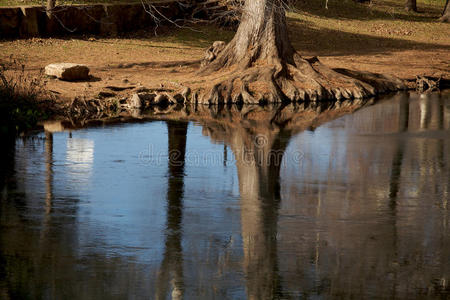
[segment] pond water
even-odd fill
[[[397,94],[375,103],[357,102],[341,105],[224,111],[181,111],[179,120],[159,115],[144,122],[107,125],[71,130],[49,130],[25,139],[6,139],[2,147],[0,181],[0,299],[285,299],[337,297],[342,298],[388,298],[445,297],[449,295],[450,265],[450,92],[438,94]]]

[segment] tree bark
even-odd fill
[[[288,102],[330,100],[346,98],[362,98],[372,96],[378,93],[405,88],[403,84],[399,79],[375,74],[341,70],[337,72],[325,66],[315,57],[308,59],[302,58],[291,45],[288,35],[284,6],[281,0],[247,0],[244,5],[242,19],[236,34],[230,43],[222,49],[209,49],[208,61],[204,62],[199,74],[206,77],[207,86],[199,88],[192,97],[195,102],[206,104],[235,103],[247,103],[258,104],[270,102]],[[212,58],[210,53],[215,53]]]
[[[46,5],[46,12],[48,17],[51,18],[53,13],[53,9],[54,9],[56,4],[56,0],[47,0]]]
[[[445,5],[442,17],[439,19],[443,22],[450,22],[450,1],[448,0],[447,0]]]
[[[416,0],[406,0],[405,5],[405,9],[408,11],[412,11],[417,12],[417,7]]]
[[[249,0],[245,2],[241,23],[234,38],[227,46],[217,61],[210,66],[206,72],[211,71],[216,71],[223,67],[239,64],[244,67],[248,67],[257,60],[267,60],[266,63],[278,63],[281,57],[292,62],[295,51],[289,41],[284,10],[281,6],[281,0]]]

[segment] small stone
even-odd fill
[[[90,71],[88,67],[84,65],[71,63],[56,63],[54,64],[50,64],[45,67],[45,74],[49,76],[54,76],[61,80],[71,81],[84,80],[89,79],[89,71]]]
[[[142,101],[139,95],[135,93],[135,94],[132,95],[127,104],[128,104],[128,107],[134,109],[138,109],[142,107]]]

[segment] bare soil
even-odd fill
[[[344,68],[395,75],[403,79],[413,78],[417,75],[440,76],[450,79],[450,24],[441,23],[437,21],[440,11],[439,5],[423,6],[420,14],[406,14],[398,5],[397,1],[380,1],[373,1],[371,6],[342,2],[343,7],[337,7],[337,2],[327,10],[320,6],[299,6],[297,11],[289,14],[288,19],[291,41],[299,53],[305,57],[318,56],[321,62],[333,68]],[[203,57],[205,49],[217,40],[229,41],[235,35],[233,31],[217,27],[192,25],[187,28],[167,28],[158,30],[156,37],[154,31],[142,32],[119,38],[110,38],[90,36],[45,39],[37,38],[24,40],[0,41],[0,61],[8,60],[10,55],[22,61],[27,71],[38,74],[48,63],[69,62],[86,64],[91,70],[92,80],[85,82],[67,82],[47,78],[47,87],[60,101],[67,101],[79,96],[96,97],[102,91],[112,91],[106,87],[131,88],[124,91],[113,93],[127,93],[133,88],[139,87],[156,88],[162,86],[176,88],[185,85],[201,85],[195,74]]]

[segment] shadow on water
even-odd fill
[[[216,297],[259,299],[284,299],[313,296],[406,298],[413,295],[435,297],[448,295],[448,205],[450,165],[448,132],[450,128],[450,105],[448,96],[399,94],[374,105],[373,101],[292,104],[284,106],[219,107],[191,106],[172,107],[166,112],[154,111],[140,117],[150,123],[103,125],[78,131],[71,122],[48,123],[40,150],[33,150],[12,139],[10,146],[2,149],[1,174],[2,193],[0,263],[6,272],[0,273],[0,295],[8,299],[19,295],[35,298],[60,298],[75,297],[94,298],[147,297],[161,299]],[[96,151],[117,162],[116,154],[128,162],[125,168],[107,164],[97,155],[93,167],[92,174],[110,173],[123,184],[124,203],[117,207],[130,223],[122,223],[110,216],[101,227],[95,220],[95,197],[101,198],[105,191],[100,188],[101,193],[83,194],[80,187],[67,196],[67,186],[60,181],[70,163],[61,158],[61,143],[81,137],[95,139]],[[211,233],[212,224],[202,220],[209,208],[214,221],[224,226],[238,219],[240,241],[227,242],[234,251],[218,263],[201,254],[223,249],[209,246],[211,234],[222,243],[218,233]],[[145,177],[141,183],[167,187],[161,197],[151,190],[152,203],[146,194],[143,214],[150,214],[150,207],[159,201],[165,209],[160,228],[154,214],[138,221],[128,212],[141,191],[134,182],[140,180],[137,176]],[[142,169],[141,162],[131,163],[132,145],[142,143],[137,134],[142,131],[151,138],[152,145],[163,144],[167,162]],[[149,260],[139,259],[143,254],[137,250],[130,256],[124,249],[136,247],[130,241],[111,254],[109,249],[126,238],[126,227],[146,228],[149,222],[151,227],[144,233],[152,236],[146,249],[162,249]],[[214,144],[222,144],[223,164],[201,167],[188,160],[189,150],[205,142],[211,150]],[[229,168],[236,174],[238,197],[235,210],[226,208],[233,193],[225,175],[208,178]],[[30,213],[16,210],[10,195],[23,188],[22,198]],[[91,153],[84,147],[76,151],[77,177],[84,174],[82,154]],[[127,147],[123,150],[102,142],[110,132]],[[23,164],[40,156],[42,160],[35,162],[44,172],[27,178],[34,165]],[[145,127],[146,124],[163,124],[167,131],[154,140],[152,134],[160,127]],[[201,183],[193,184],[195,177],[214,186],[209,193]],[[120,239],[108,242],[108,226],[112,227],[110,234],[119,233]],[[18,187],[6,187],[10,177],[19,178]],[[92,202],[89,218],[81,213],[85,205]],[[196,235],[188,231],[193,221],[199,222]],[[223,217],[223,211],[230,211],[237,219]],[[37,202],[32,195],[42,192],[42,201]],[[227,149],[231,150],[234,164],[228,161]],[[41,176],[42,188],[32,182]],[[239,273],[243,273],[242,282],[235,283]],[[64,130],[74,131],[66,139]],[[127,182],[128,167],[133,174]],[[199,284],[191,277],[197,273]],[[202,137],[194,133],[201,128]]]
[[[13,182],[14,174],[14,164],[15,150],[16,140],[14,135],[0,135],[2,142],[2,147],[0,147],[0,191],[3,195],[4,191],[11,182]]]

